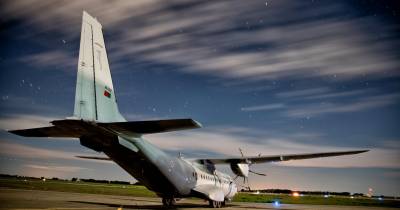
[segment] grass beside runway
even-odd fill
[[[299,197],[294,197],[290,195],[282,194],[256,194],[242,193],[238,193],[234,198],[234,202],[247,202],[268,203],[272,203],[279,200],[279,203],[288,204],[296,204],[319,205],[332,205],[355,206],[366,206],[389,207],[400,207],[400,200],[383,200],[373,199],[362,197],[358,197],[353,198],[340,196],[331,196],[326,198],[322,196],[318,195],[307,195]]]
[[[37,190],[52,191],[70,192],[83,193],[98,194],[115,195],[138,196],[139,197],[156,197],[156,194],[150,191],[143,186],[137,185],[106,184],[100,183],[78,182],[67,181],[53,180],[48,180],[44,181],[37,179],[6,179],[0,178],[0,187]]]
[[[95,183],[54,180],[48,180],[44,181],[35,179],[0,178],[0,187],[8,188],[27,189],[36,190],[69,192],[84,193],[97,194],[118,195],[142,197],[156,197],[155,193],[151,192],[143,186],[133,185],[109,184]],[[319,196],[309,196],[295,197],[283,194],[260,194],[238,193],[234,198],[233,202],[246,202],[269,203],[276,201],[286,204],[336,205],[359,206],[369,206],[392,207],[400,207],[400,200],[381,200],[365,198],[354,198],[333,196],[326,198]]]

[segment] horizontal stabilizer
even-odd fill
[[[80,133],[74,130],[66,129],[61,128],[63,127],[52,126],[48,126],[50,127],[44,127],[28,129],[14,130],[9,131],[9,132],[20,136],[29,137],[62,137],[66,138],[67,137],[78,138],[80,135]]]
[[[45,127],[29,129],[15,130],[8,131],[15,134],[26,137],[62,137],[79,138],[84,135],[115,135],[114,132],[128,135],[131,134],[145,134],[158,133],[188,129],[201,128],[201,124],[191,119],[175,119],[165,120],[143,121],[120,122],[104,123],[98,123],[91,121],[76,120],[70,119],[66,119],[64,120],[56,120],[51,122],[54,126]]]
[[[76,157],[84,159],[89,159],[98,160],[111,161],[113,160],[108,157],[104,157],[92,156],[76,156]]]
[[[7,131],[9,132],[18,135],[26,137],[51,137],[72,138],[79,138],[84,135],[92,135],[96,134],[101,135],[107,135],[104,129],[100,128],[93,122],[85,121],[81,120],[67,119],[62,120],[55,120],[50,123],[54,126],[35,128],[29,129],[13,130]]]
[[[98,123],[98,125],[103,127],[114,131],[120,133],[128,134],[132,133],[141,134],[148,134],[166,132],[181,130],[190,129],[200,128],[201,124],[191,119],[170,119],[166,120],[142,121],[121,122],[109,123]]]

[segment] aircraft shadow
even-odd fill
[[[69,202],[85,204],[100,205],[115,208],[123,207],[125,209],[167,209],[161,205],[137,205],[133,204],[127,205],[123,205],[115,203],[98,202],[84,201],[69,201]],[[194,204],[190,204],[184,203],[186,204],[180,204],[178,203],[172,208],[169,209],[188,208],[203,208],[208,206],[209,205]]]

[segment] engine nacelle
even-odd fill
[[[248,177],[249,171],[249,165],[247,164],[239,164],[231,163],[230,165],[231,169],[235,175],[236,174],[238,176],[244,177]]]

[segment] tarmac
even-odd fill
[[[40,210],[44,209],[71,210],[112,210],[135,209],[164,209],[159,198],[120,196],[106,195],[64,192],[46,191],[15,189],[0,188],[0,209],[14,210],[19,209]],[[391,208],[356,206],[332,206],[288,204],[281,204],[279,207],[269,203],[234,203],[228,203],[226,207],[221,209],[226,210],[265,209],[268,210],[276,209],[287,210],[334,210],[338,209],[343,210],[359,210],[363,209],[372,210],[382,210],[399,209],[397,208]],[[206,201],[191,199],[183,199],[178,201],[175,209],[189,210],[196,210],[209,209]]]

